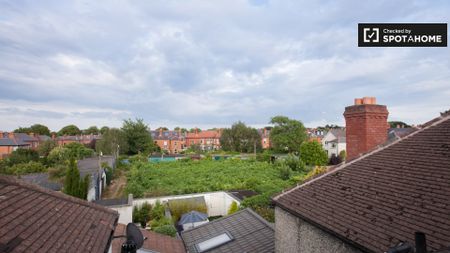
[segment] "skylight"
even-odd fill
[[[234,239],[233,238],[229,233],[224,233],[219,235],[199,243],[195,245],[197,251],[201,253],[229,242]]]

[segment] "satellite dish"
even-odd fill
[[[128,242],[132,242],[136,245],[136,249],[140,249],[143,246],[144,238],[140,230],[135,224],[131,223],[129,223],[126,228],[127,244]]]

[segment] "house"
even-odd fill
[[[29,144],[24,142],[20,140],[16,140],[14,137],[14,133],[8,133],[0,132],[0,159],[2,159],[6,157],[19,148],[29,148]]]
[[[178,225],[182,227],[184,231],[185,230],[191,229],[201,225],[209,222],[207,214],[196,211],[190,211],[190,212],[183,214],[178,222]]]
[[[150,132],[153,140],[154,140],[155,144],[159,146],[161,150],[166,152],[170,154],[177,154],[185,150],[186,149],[185,138],[184,134],[180,131],[164,131],[161,127],[160,129],[153,131]]]
[[[57,136],[59,137],[53,136],[53,137],[56,141],[59,146],[64,146],[70,143],[76,142],[90,147],[95,149],[95,144],[97,140],[101,139],[101,135],[95,135],[91,134],[89,135],[76,135],[70,136],[66,135],[62,136]]]
[[[321,142],[324,149],[327,153],[328,154],[328,158],[330,158],[334,155],[335,156],[339,156],[340,152],[346,150],[346,140],[345,129],[341,129],[335,128],[337,129],[330,129],[325,135],[322,139]]]
[[[29,174],[21,175],[20,178],[21,179],[26,182],[38,185],[41,187],[51,190],[56,191],[61,191],[63,185],[59,182],[51,180],[48,173],[33,173]]]
[[[163,253],[186,253],[182,240],[165,235],[143,229],[140,230],[145,239],[142,248],[137,250],[138,253],[140,252],[144,253],[146,252],[150,253],[154,252]],[[112,253],[121,253],[121,245],[125,242],[125,238],[119,238],[112,241]],[[114,236],[121,236],[126,235],[126,225],[122,224],[118,224],[115,231]]]
[[[360,121],[372,121],[375,125],[375,132],[368,131],[362,126],[349,126],[361,123],[355,118],[347,122],[347,140],[352,136],[356,139],[347,142],[349,154],[357,155],[352,161],[340,166],[332,171],[291,189],[275,197],[275,238],[276,252],[385,252],[400,245],[414,245],[416,232],[425,233],[428,252],[436,252],[450,247],[450,113],[444,114],[424,125],[424,127],[402,138],[384,146],[373,145],[385,141],[387,132],[383,123],[388,110],[372,103],[368,104],[358,103],[356,108],[350,108],[351,112],[358,111]],[[359,142],[366,142],[358,147],[351,146]],[[359,131],[349,135],[349,129]],[[369,139],[378,133],[378,139]],[[372,124],[366,124],[366,128],[373,128]],[[372,145],[372,149],[368,149],[367,142]],[[370,118],[379,114],[382,117]],[[356,154],[366,151],[361,155]]]
[[[184,243],[187,252],[193,253],[208,252],[212,253],[217,252],[256,252],[261,253],[270,252],[274,252],[275,247],[274,242],[274,232],[273,225],[269,223],[249,208],[248,208],[230,215],[212,221],[194,228],[181,232],[181,237]]]
[[[321,143],[324,136],[325,136],[326,132],[323,128],[307,128],[307,131],[308,141],[316,141],[320,143]]]
[[[417,128],[410,127],[412,128],[389,128],[388,131],[388,141],[391,142],[402,138],[417,130]]]
[[[0,176],[0,252],[108,252],[112,238],[119,216],[117,212],[67,195],[40,187],[9,176]]]
[[[220,129],[216,130],[212,130],[198,131],[198,129],[195,129],[195,132],[191,133],[187,133],[186,136],[185,141],[187,149],[188,148],[194,145],[198,145],[199,146],[201,150],[208,151],[219,150],[221,146],[220,145],[220,139],[222,131]]]
[[[106,163],[110,168],[115,168],[115,158],[112,156],[103,156],[99,157],[86,158],[78,161],[78,168],[80,172],[80,178],[84,178],[87,174],[90,178],[90,184],[89,184],[87,200],[92,201],[101,199],[102,192],[106,185],[106,173],[104,168],[100,168],[102,163]]]

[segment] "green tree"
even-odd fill
[[[246,126],[244,123],[239,121],[239,122],[233,124],[231,128],[223,130],[220,140],[221,145],[223,150],[228,151],[243,152],[248,153],[253,152],[256,147],[257,152],[262,149],[261,142],[261,138],[257,130],[251,127]]]
[[[128,154],[131,155],[136,154],[142,152],[150,152],[155,149],[155,145],[149,132],[148,126],[143,122],[143,119],[136,119],[136,121],[129,119],[123,121],[122,131],[124,132],[128,146]]]
[[[8,162],[10,166],[17,164],[24,163],[26,163],[30,161],[38,161],[39,159],[39,155],[35,150],[29,149],[24,149],[20,148],[12,152],[8,158]]]
[[[305,142],[301,145],[300,150],[300,157],[303,162],[308,165],[320,166],[325,165],[328,163],[328,157],[326,151],[325,151],[320,143],[316,141],[311,141],[313,142]]]
[[[27,174],[31,173],[44,172],[47,170],[45,166],[39,162],[31,161],[30,162],[24,163],[16,164],[10,167],[7,167],[5,174],[9,174],[20,175]]]
[[[237,202],[233,201],[230,206],[228,210],[228,215],[232,214],[238,211],[239,209],[238,204],[237,206]]]
[[[105,154],[117,156],[117,151],[119,151],[119,154],[127,154],[128,152],[128,146],[127,139],[124,132],[120,129],[115,128],[111,128],[104,132],[101,139],[96,142],[96,150],[99,154],[101,151],[104,155]]]
[[[40,135],[45,135],[50,136],[50,131],[48,127],[44,125],[39,124],[35,124],[29,127],[20,127],[17,129],[13,131],[16,133],[28,133],[26,134],[32,133]]]
[[[103,134],[110,129],[108,128],[110,127],[105,126],[104,126],[99,130],[100,134],[104,135]]]
[[[347,150],[342,150],[341,152],[340,150],[339,156],[341,160],[341,161],[345,161],[347,156],[346,151]]]
[[[391,129],[392,128],[396,128],[398,127],[403,128],[407,128],[411,127],[411,126],[404,122],[400,121],[389,121],[388,123]]]
[[[37,150],[40,156],[47,157],[54,148],[57,147],[57,143],[53,140],[47,140],[45,141],[39,145],[38,150]]]
[[[71,159],[70,161],[68,170],[65,177],[64,183],[63,192],[69,195],[76,197],[78,197],[79,193],[80,183],[80,176],[78,168],[75,159]]]
[[[97,126],[92,126],[87,129],[83,130],[83,134],[90,135],[88,134],[98,135],[100,131]]]
[[[71,157],[70,150],[66,148],[57,146],[58,147],[56,147],[52,149],[47,157],[47,161],[51,164],[56,165],[62,165],[67,164]]]
[[[80,160],[88,157],[92,157],[94,153],[94,150],[91,149],[84,146],[83,144],[75,142],[73,142],[64,146],[64,148],[69,150],[69,153],[70,157],[75,159]]]
[[[68,125],[64,127],[58,132],[58,136],[71,135],[79,135],[81,134],[81,130],[76,126],[74,125]]]
[[[307,138],[306,129],[301,121],[294,120],[284,116],[276,116],[271,119],[270,123],[274,125],[270,133],[270,138],[273,149],[278,152],[289,152],[287,153],[295,152],[299,150],[301,145]]]

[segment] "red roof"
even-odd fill
[[[7,176],[0,176],[0,249],[1,253],[6,247],[10,247],[6,252],[108,252],[110,240],[119,216],[117,212],[92,203],[57,192],[51,191],[29,183]]]
[[[144,243],[142,248],[145,249],[161,253],[186,253],[182,240],[178,239],[165,235],[142,229],[141,230],[143,236],[147,238]],[[121,253],[121,245],[125,242],[125,238],[120,239],[114,239],[112,245],[112,253]],[[126,235],[126,225],[122,224],[118,224],[114,236]]]
[[[187,133],[186,138],[187,139],[216,139],[220,138],[221,135],[219,131],[217,130],[205,130],[207,131],[203,131],[196,133]]]
[[[425,128],[417,131],[385,147],[380,148],[333,171],[275,197],[274,201],[277,206],[324,230],[350,243],[367,252],[384,252],[402,241],[413,243],[415,231],[425,232],[429,250],[439,250],[450,245],[450,115],[444,115]]]

